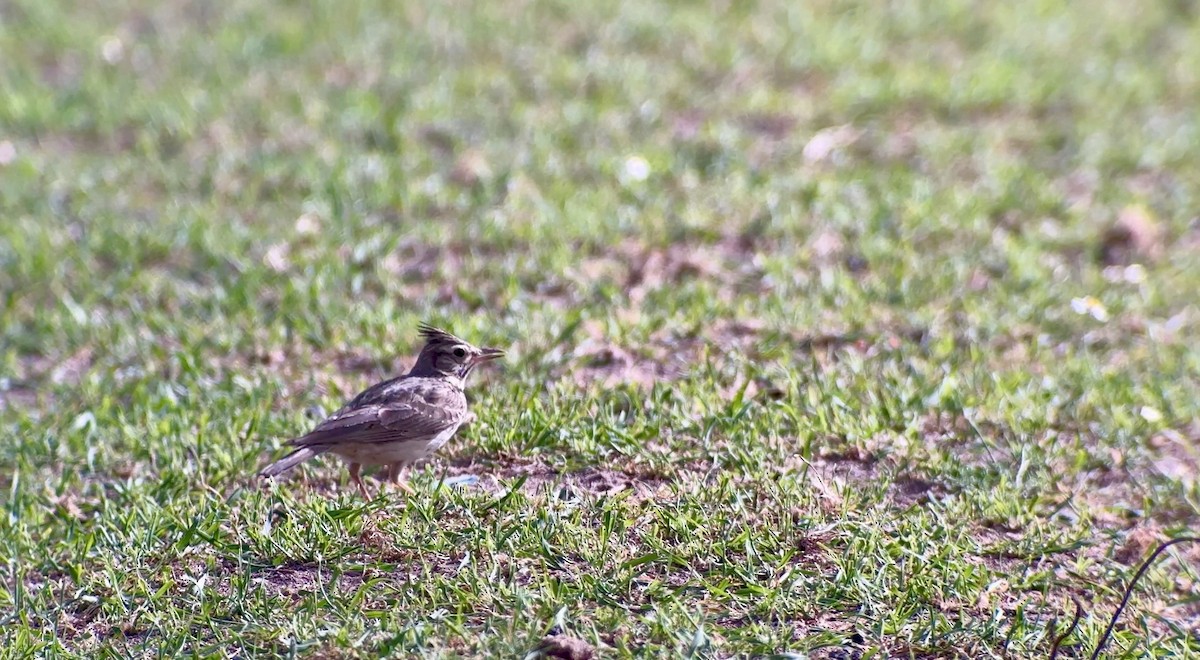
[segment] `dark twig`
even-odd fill
[[[1071,622],[1064,632],[1055,638],[1052,645],[1049,660],[1054,660],[1057,658],[1062,642],[1075,631],[1083,615],[1084,611],[1082,604],[1077,597],[1071,596],[1075,606],[1075,613]],[[1051,627],[1055,627],[1057,622],[1054,622]]]
[[[1089,660],[1097,660],[1102,650],[1111,636],[1119,619],[1132,595],[1133,590],[1137,583],[1152,564],[1170,547],[1182,543],[1200,543],[1200,537],[1178,537],[1159,545],[1151,555],[1143,562],[1126,588],[1120,603],[1091,656]],[[1051,660],[1057,652],[1058,642],[1056,642],[1052,650]]]

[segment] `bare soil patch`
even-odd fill
[[[512,482],[522,479],[521,490],[527,494],[567,498],[609,495],[627,491],[636,500],[658,499],[668,493],[669,479],[596,467],[563,473],[538,459],[511,459],[501,463],[466,459],[452,462],[447,467],[448,477],[476,477],[477,481],[470,486],[494,493],[506,492]]]

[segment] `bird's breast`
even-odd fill
[[[331,447],[330,451],[350,462],[365,464],[412,463],[424,458],[441,448],[453,437],[460,425],[456,424],[441,431],[435,435],[426,438],[356,443],[352,442],[344,442]]]

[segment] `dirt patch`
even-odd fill
[[[976,473],[995,476],[998,471],[1029,470],[1035,481],[1045,481],[1042,494],[1048,516],[1071,523],[1086,515],[1092,524],[1106,529],[1125,529],[1146,515],[1162,523],[1193,524],[1200,516],[1182,497],[1166,497],[1164,489],[1193,489],[1200,466],[1200,428],[1165,429],[1152,436],[1145,447],[1110,447],[1087,426],[1065,420],[1056,428],[1049,428],[1032,435],[1023,435],[1004,425],[985,420],[972,421],[958,413],[930,412],[922,418],[919,429],[922,446],[945,454]],[[1026,450],[1035,451],[1044,457],[1030,464]],[[1148,503],[1154,503],[1153,511],[1143,511]],[[1046,480],[1046,473],[1059,476]]]
[[[1164,478],[1158,470],[1160,463],[1141,454],[1134,454],[1111,448],[1106,455],[1097,455],[1088,470],[1077,471],[1073,479],[1057,482],[1055,499],[1067,501],[1071,506],[1060,510],[1059,515],[1071,521],[1079,514],[1086,514],[1097,527],[1109,529],[1126,529],[1141,519],[1148,518],[1161,524],[1194,525],[1199,517],[1195,508],[1180,497],[1173,495],[1164,497],[1163,487],[1175,490],[1180,482]],[[1073,458],[1062,456],[1051,459],[1048,470],[1069,475]],[[1152,504],[1152,509],[1146,510],[1147,504]]]
[[[670,349],[662,345],[643,345],[637,348],[624,347],[603,337],[586,339],[574,349],[570,362],[559,369],[555,376],[560,379],[569,378],[583,387],[595,385],[605,388],[628,385],[644,389],[652,388],[656,383],[678,379],[688,369],[690,350],[685,353],[681,345]],[[660,359],[666,352],[672,356],[669,362]]]
[[[91,650],[103,639],[115,636],[123,636],[135,638],[140,634],[132,623],[113,625],[101,617],[104,600],[111,597],[111,593],[104,591],[83,591],[66,573],[56,572],[44,573],[33,571],[24,576],[24,589],[31,594],[49,590],[51,606],[45,609],[28,611],[27,615],[31,628],[53,629],[69,650],[77,652]]]
[[[780,342],[786,345],[797,354],[833,353],[840,350],[849,350],[868,356],[898,349],[905,345],[922,344],[927,340],[929,332],[927,328],[903,326],[882,326],[860,330],[849,330],[813,333],[785,328],[773,328],[759,319],[744,319],[740,320],[721,320],[712,324],[701,333],[700,338],[710,346],[735,348],[751,357],[760,355],[757,346],[765,341]]]
[[[929,504],[935,495],[944,493],[948,490],[942,485],[934,481],[914,476],[901,476],[892,483],[890,490],[893,501],[901,507],[908,507]]]
[[[615,466],[620,469],[590,467],[564,472],[537,458],[505,455],[493,458],[472,456],[457,458],[451,455],[409,468],[406,477],[412,479],[424,469],[426,473],[409,482],[421,492],[430,491],[438,487],[478,490],[497,495],[505,494],[521,479],[520,491],[528,496],[549,497],[569,500],[584,497],[594,497],[624,493],[635,502],[669,497],[672,477],[632,463]],[[302,476],[290,477],[298,481],[291,489],[304,489],[313,497],[332,497],[343,491],[357,492],[344,476],[345,467],[341,461],[327,459],[328,463]],[[383,482],[384,467],[364,469],[364,479],[373,496],[379,489],[389,489]],[[268,482],[253,477],[252,485],[271,488],[274,483],[284,483],[288,477]],[[369,530],[364,530],[363,542],[369,544],[376,541]]]
[[[980,543],[980,558],[998,577],[981,596],[976,609],[998,608],[1010,617],[1019,609],[1049,627],[1056,618],[1061,631],[1075,609],[1075,600],[1083,607],[1086,616],[1107,622],[1119,604],[1119,595],[1142,562],[1168,537],[1159,525],[1147,520],[1112,540],[1098,536],[1094,539],[1027,542],[1020,528],[983,527],[971,533]],[[1152,616],[1126,614],[1117,629],[1130,629],[1137,636],[1169,633],[1175,626],[1200,627],[1200,606],[1192,601],[1196,586],[1187,570],[1181,570],[1176,558],[1189,565],[1200,563],[1200,547],[1185,544],[1158,560],[1157,568],[1175,573],[1174,584],[1162,595],[1148,600],[1144,595],[1149,587],[1146,583],[1137,589],[1130,605]],[[1097,591],[1098,582],[1111,585],[1112,591]],[[1029,582],[1030,587],[1019,589],[1013,585]],[[1072,567],[1086,566],[1082,574]],[[1049,570],[1054,577],[1046,579]],[[1124,578],[1113,578],[1123,572]]]
[[[752,358],[762,356],[761,347],[767,342],[784,344],[797,354],[823,353],[834,357],[837,350],[852,350],[868,356],[896,350],[906,345],[923,343],[928,337],[928,329],[905,327],[876,329],[860,331],[811,334],[773,327],[758,319],[720,320],[695,330],[661,329],[635,344],[614,339],[603,324],[597,321],[588,321],[581,325],[581,335],[567,358],[552,371],[552,377],[559,380],[569,379],[582,386],[599,385],[608,388],[626,384],[646,390],[657,383],[674,381],[686,377],[700,363],[737,354]],[[764,381],[754,383],[754,389],[777,399],[783,392]]]
[[[823,511],[830,515],[840,515],[844,507],[847,494],[852,493],[860,495],[881,489],[882,501],[889,506],[902,509],[929,504],[934,497],[950,492],[951,488],[937,480],[903,472],[889,476],[896,471],[895,467],[871,454],[862,452],[857,448],[851,448],[844,452],[829,452],[808,461],[796,456],[789,457],[784,463],[783,472],[803,474],[807,484],[818,498]]]
[[[1134,528],[1126,535],[1124,540],[1115,550],[1113,557],[1119,562],[1128,566],[1134,566],[1142,562],[1155,547],[1168,539],[1157,524],[1149,523]]]
[[[798,118],[786,114],[761,112],[745,115],[739,122],[745,129],[757,135],[774,140],[782,140],[790,136],[796,128],[798,123]]]
[[[1137,262],[1150,262],[1161,258],[1165,249],[1165,233],[1161,224],[1147,208],[1131,205],[1120,212],[1116,221],[1103,235],[1098,252],[1098,260],[1105,265],[1126,265]]]
[[[1177,481],[1187,489],[1192,489],[1200,478],[1200,422],[1196,422],[1181,430],[1165,429],[1154,435],[1148,442],[1151,453],[1151,468],[1160,475],[1166,478]]]
[[[636,501],[662,498],[669,489],[669,480],[640,474],[593,467],[564,473],[539,460],[523,459],[503,463],[485,462],[468,459],[453,462],[447,466],[447,475],[451,477],[476,477],[472,487],[499,494],[507,491],[514,480],[524,479],[520,490],[528,495],[552,496],[561,499],[572,499],[583,496],[593,497],[626,492]]]
[[[326,584],[335,573],[328,567],[310,563],[290,563],[256,571],[253,582],[262,586],[271,595],[295,600],[304,595],[323,591]],[[340,593],[353,593],[363,584],[363,575],[361,571],[338,571],[336,591]],[[232,574],[233,567],[226,567],[225,575]]]
[[[560,660],[592,660],[595,656],[595,648],[584,640],[566,634],[553,634],[543,638],[534,651],[534,657],[549,658]]]
[[[6,381],[8,382],[0,382],[0,409],[30,409],[36,407],[39,399],[39,394],[37,389],[19,382]]]
[[[611,284],[624,290],[631,307],[638,308],[654,292],[698,282],[716,285],[718,297],[732,299],[734,294],[765,290],[768,286],[763,280],[763,272],[759,265],[754,238],[748,236],[728,235],[717,241],[678,240],[664,247],[648,245],[639,240],[629,239],[604,252],[584,258],[572,274],[573,278],[593,286]]]
[[[83,377],[92,367],[94,354],[93,349],[85,346],[79,349],[73,354],[58,362],[49,373],[50,381],[55,384],[62,384],[73,385],[79,383]]]
[[[66,356],[40,355],[26,355],[18,358],[16,373],[9,377],[0,377],[0,408],[31,408],[35,406],[48,385],[70,387],[79,384],[93,367],[95,354],[93,348],[85,346]]]
[[[847,492],[858,491],[862,485],[877,483],[880,466],[870,457],[856,455],[829,454],[808,461],[797,455],[788,456],[785,460],[781,471],[785,474],[801,474],[820,501],[822,510],[828,515],[841,515]]]

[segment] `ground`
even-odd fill
[[[816,2],[288,1],[12,0],[0,4],[0,610],[0,645],[18,657],[196,655],[521,657],[535,649],[562,657],[1046,657],[1079,598],[1086,612],[1063,653],[1089,656],[1139,563],[1160,540],[1198,531],[1200,454],[1200,9],[1196,2]],[[421,320],[444,326],[478,344],[508,347],[509,358],[472,376],[474,421],[435,459],[410,474],[417,494],[360,499],[337,461],[319,458],[274,485],[253,478],[283,445],[362,388],[411,364]],[[1179,545],[1145,575],[1106,650],[1110,658],[1200,655],[1200,549]]]

